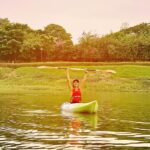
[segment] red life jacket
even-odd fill
[[[77,89],[73,88],[72,91],[71,103],[79,103],[81,100],[81,92],[79,88]]]

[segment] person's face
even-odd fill
[[[79,87],[79,82],[75,81],[73,84],[74,87]]]

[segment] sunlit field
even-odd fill
[[[140,63],[136,65],[124,63],[111,63],[113,64],[107,63],[70,63],[65,63],[58,62],[54,63],[46,63],[45,65],[69,67],[95,69],[102,69],[100,70],[110,69],[114,70],[118,73],[112,75],[108,74],[102,74],[98,72],[93,72],[89,73],[89,76],[86,84],[85,91],[92,90],[97,91],[126,91],[145,92],[150,90],[150,68],[149,63]],[[60,91],[66,92],[67,85],[66,84],[66,70],[56,69],[54,68],[48,69],[49,68],[41,69],[37,67],[45,64],[43,63],[32,63],[30,64],[3,64],[3,67],[0,68],[0,84],[1,88],[0,93],[6,92],[14,93],[12,92],[23,93],[34,93],[39,92],[43,93],[58,92],[62,92]],[[81,79],[84,74],[84,71],[71,71],[71,75],[72,79],[77,78]]]

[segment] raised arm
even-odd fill
[[[83,88],[87,79],[88,75],[88,71],[86,70],[83,78],[81,82],[81,88]]]
[[[68,86],[70,90],[72,89],[70,76],[69,69],[68,67],[67,69],[67,80]]]

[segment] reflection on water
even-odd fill
[[[98,121],[98,117],[97,113],[95,114],[91,114],[85,113],[81,114],[83,113],[74,113],[62,111],[61,114],[62,112],[62,116],[67,118],[71,120],[71,123],[74,119],[75,120],[79,122],[84,122],[89,124],[90,125],[92,126],[90,127],[96,128],[97,126]]]
[[[134,148],[146,149],[144,148],[150,149],[150,121],[149,106],[150,102],[148,100],[147,93],[144,95],[132,93],[112,94],[101,93],[101,95],[96,95],[99,103],[99,110],[97,114],[81,114],[69,113],[61,112],[60,107],[63,101],[58,96],[51,98],[51,95],[40,95],[35,97],[34,95],[12,95],[16,98],[11,99],[11,96],[7,95],[0,95],[1,97],[0,101],[2,105],[0,105],[0,148],[5,149],[69,149],[98,149],[102,148],[115,149],[136,149]],[[53,100],[57,98],[57,101]]]
[[[86,137],[81,134],[85,133],[86,133],[86,134],[90,132],[90,130],[86,129],[84,129],[85,124],[83,123],[87,123],[92,126],[90,127],[96,128],[97,126],[97,118],[98,120],[97,114],[83,114],[77,113],[63,112],[62,110],[62,115],[63,117],[67,117],[69,120],[69,124],[68,131],[66,133],[66,142],[67,140],[66,144],[74,147],[75,145],[77,149],[78,148],[81,148],[81,144],[86,144],[87,140],[83,138],[85,138]],[[86,142],[83,142],[84,139]]]

